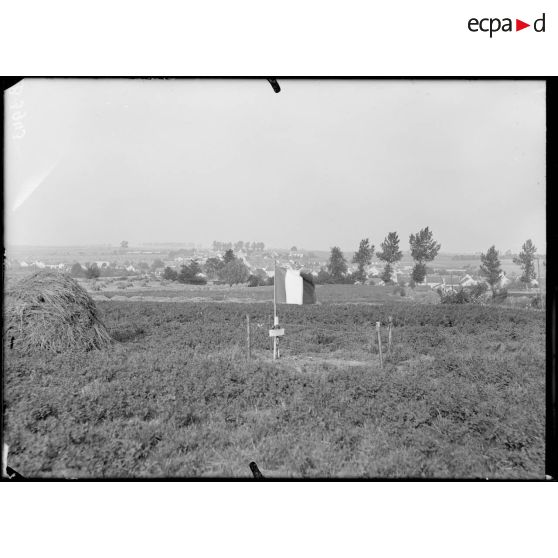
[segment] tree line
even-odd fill
[[[480,271],[481,275],[485,277],[492,290],[493,294],[495,294],[502,275],[502,271],[499,252],[493,244],[487,251],[480,256],[481,262]],[[537,249],[530,238],[523,243],[521,252],[517,256],[513,258],[513,262],[521,268],[522,272],[520,277],[520,281],[526,284],[530,284],[537,276],[535,269],[535,261],[537,258],[536,254]]]
[[[274,284],[268,279],[251,274],[249,269],[242,259],[235,255],[232,248],[225,250],[223,257],[214,257],[208,258],[202,268],[198,262],[194,260],[187,264],[182,265],[179,272],[169,267],[164,268],[163,279],[180,282],[186,284],[192,284],[199,285],[206,284],[208,279],[213,280],[217,280],[229,285],[248,283],[248,286],[256,286]],[[207,277],[202,276],[202,270]]]
[[[238,251],[244,250],[248,252],[263,252],[265,249],[265,244],[262,242],[237,241],[236,243],[228,242],[213,241],[212,246],[213,250],[217,252],[223,252],[227,250],[231,250]]]
[[[366,268],[370,265],[375,254],[377,258],[386,263],[380,278],[386,283],[395,283],[394,266],[401,260],[403,255],[400,249],[400,241],[397,232],[389,232],[380,245],[380,249],[375,251],[375,247],[367,237],[361,240],[358,249],[353,255],[352,263],[358,265],[355,273],[348,273],[348,264],[340,248],[336,246],[331,248],[330,257],[326,268],[321,269],[317,278],[317,283],[348,283],[363,282],[367,279]],[[441,248],[441,244],[434,240],[432,231],[427,227],[409,236],[409,241],[411,256],[415,262],[411,274],[411,285],[424,283],[427,272],[427,263],[435,259]],[[499,253],[493,244],[485,253],[481,253],[480,258],[481,264],[478,271],[481,276],[485,278],[494,295],[502,277],[502,270]],[[531,283],[536,276],[535,270],[536,248],[530,238],[522,246],[522,251],[512,259],[522,270],[520,281],[526,284]]]
[[[357,264],[357,269],[353,274],[348,274],[348,264],[340,248],[336,246],[331,249],[330,257],[326,268],[321,270],[318,275],[318,283],[348,283],[363,282],[367,279],[366,269],[371,263],[374,256],[386,263],[380,278],[386,283],[395,282],[394,265],[402,259],[403,254],[400,248],[400,241],[397,232],[389,232],[380,245],[380,249],[375,251],[375,246],[371,243],[369,238],[362,239],[357,250],[353,255],[352,263]],[[434,260],[442,246],[434,240],[432,231],[427,227],[409,236],[411,255],[415,262],[412,272],[411,277],[413,283],[422,283],[426,276],[426,263]]]

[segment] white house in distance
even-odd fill
[[[511,283],[511,281],[506,275],[505,271],[501,271],[498,282],[496,285],[497,288],[504,288]]]
[[[469,274],[467,274],[459,281],[459,285],[462,287],[469,287],[478,285],[478,281],[474,280]]]

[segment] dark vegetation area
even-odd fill
[[[542,478],[544,473],[544,419],[545,322],[543,312],[489,306],[386,303],[380,306],[345,304],[297,307],[281,305],[279,315],[287,333],[280,343],[281,360],[272,363],[268,332],[272,310],[269,304],[169,303],[99,302],[100,315],[115,341],[110,348],[86,352],[68,351],[57,353],[23,352],[5,346],[4,407],[5,440],[10,446],[10,465],[26,477],[95,477],[252,476],[247,464],[255,460],[265,476],[324,477],[435,477]],[[376,320],[386,324],[389,315],[393,317],[393,347],[380,369],[374,330]],[[246,313],[250,315],[252,328],[252,361],[245,360]],[[387,338],[383,329],[384,352]]]

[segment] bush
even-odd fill
[[[508,290],[505,288],[499,290],[494,292],[493,298],[494,302],[498,303],[503,302],[507,299],[508,295]]]
[[[96,279],[101,276],[101,272],[99,268],[96,264],[90,264],[92,265],[87,265],[85,271],[85,277],[88,279]]]
[[[242,260],[234,259],[225,265],[219,272],[219,279],[229,285],[244,283],[248,281],[250,274],[249,270]]]
[[[462,289],[456,292],[452,291],[445,293],[440,290],[439,292],[442,304],[465,304],[471,302],[471,298],[469,293]]]
[[[84,275],[84,271],[81,265],[81,264],[77,263],[77,262],[72,265],[70,273],[72,277],[83,277]]]
[[[470,293],[472,298],[476,299],[480,297],[485,294],[488,290],[488,286],[487,284],[483,282],[476,285],[470,288]]]
[[[400,285],[396,285],[393,290],[393,294],[395,295],[399,294],[401,297],[405,297],[406,295],[406,291],[404,287]]]
[[[201,269],[197,261],[193,260],[189,265],[182,265],[181,270],[177,278],[180,283],[195,285],[203,285],[207,283],[207,279],[200,275]]]
[[[172,281],[176,281],[178,278],[178,272],[170,267],[166,267],[164,270],[163,275],[163,279]]]
[[[267,283],[267,278],[265,279],[256,275],[250,275],[249,279],[248,280],[248,287],[252,287],[265,286]]]

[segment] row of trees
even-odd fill
[[[481,261],[480,272],[486,279],[492,290],[494,295],[499,284],[502,274],[501,264],[498,251],[493,244],[485,253],[481,254]],[[535,267],[536,253],[537,249],[530,238],[522,245],[522,249],[518,256],[513,258],[513,262],[521,268],[522,272],[519,280],[527,285],[533,281],[536,277]]]
[[[79,262],[75,262],[70,269],[70,274],[74,277],[83,277],[91,279],[102,277],[112,277],[121,275],[126,273],[126,268],[131,262],[124,262],[123,267],[121,267],[115,262],[100,267],[95,263],[85,263],[83,267]],[[164,262],[160,259],[156,259],[151,264],[141,261],[135,265],[138,271],[146,272],[164,268]]]
[[[168,280],[181,282],[187,284],[206,284],[208,278],[212,280],[216,279],[230,285],[244,283],[248,282],[251,277],[250,271],[242,259],[236,257],[232,249],[228,249],[222,257],[212,257],[207,260],[202,268],[196,260],[191,261],[188,265],[182,265],[180,271],[176,271],[169,267],[166,267],[163,273],[163,278]],[[205,272],[206,278],[201,275],[202,271]]]
[[[347,262],[339,247],[332,247],[329,261],[326,270],[322,270],[318,276],[318,282],[341,283],[351,283],[357,281],[363,282],[366,278],[366,267],[370,265],[375,254],[385,265],[381,278],[386,283],[393,281],[394,265],[402,259],[402,252],[399,246],[400,240],[396,232],[389,232],[380,246],[381,250],[375,251],[375,247],[368,238],[361,239],[358,250],[353,255],[352,263],[357,264],[357,270],[352,274],[347,274],[348,268]],[[433,239],[433,233],[426,227],[415,234],[411,234],[409,240],[412,258],[416,261],[412,273],[412,280],[416,283],[422,283],[426,275],[426,262],[432,261],[437,255],[442,246]]]
[[[234,249],[234,251],[239,251],[244,250],[248,252],[263,252],[265,248],[265,244],[262,242],[250,242],[238,241],[235,243],[230,242],[224,243],[226,242],[213,241],[212,247],[214,251],[222,252],[222,251]]]
[[[352,262],[357,264],[357,270],[352,274],[347,273],[348,268],[346,259],[339,247],[332,247],[327,269],[321,270],[318,276],[318,282],[325,283],[347,283],[366,280],[366,267],[371,264],[374,253],[382,261],[386,263],[381,278],[385,283],[393,282],[393,265],[402,260],[402,253],[399,247],[399,239],[396,232],[390,232],[381,244],[381,250],[374,252],[375,247],[368,238],[361,240],[358,249],[354,254]],[[441,245],[434,240],[432,232],[427,227],[414,234],[410,235],[409,240],[411,255],[415,263],[411,276],[412,282],[421,283],[425,280],[427,270],[426,263],[432,261],[438,255]],[[494,293],[502,275],[502,269],[498,253],[495,246],[491,246],[486,253],[480,254],[481,264],[479,270],[480,274],[484,277]],[[535,270],[536,248],[530,238],[522,246],[522,250],[512,261],[522,269],[520,280],[526,284],[530,283],[536,276]]]

